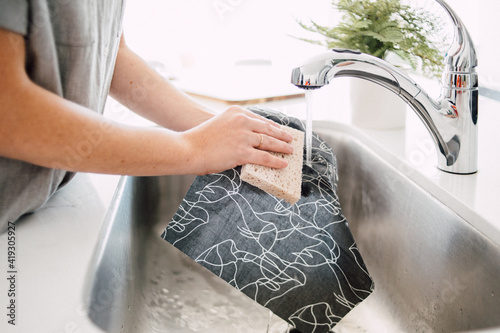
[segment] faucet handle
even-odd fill
[[[458,16],[444,0],[436,0],[445,10],[452,20],[454,27],[454,37],[451,45],[445,57],[446,71],[457,72],[473,72],[478,63],[475,49],[471,38],[464,24]]]

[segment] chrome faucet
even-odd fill
[[[473,43],[468,32],[460,19],[444,0],[436,0],[446,11],[450,16],[455,26],[455,35],[451,46],[445,57],[445,67],[442,77],[440,97],[436,100],[432,99],[421,87],[405,74],[395,67],[380,59],[357,51],[342,49],[334,49],[312,58],[303,66],[293,69],[292,74],[292,84],[305,89],[312,89],[319,88],[327,84],[333,79],[339,77],[351,77],[363,79],[376,83],[392,91],[409,104],[423,122],[430,133],[435,143],[438,156],[438,168],[444,171],[457,174],[470,174],[477,172],[478,131],[477,127],[478,113],[478,78],[475,68],[477,64],[477,58]]]

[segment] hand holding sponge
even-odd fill
[[[295,204],[301,197],[302,174],[303,158],[304,132],[295,129],[284,125],[280,125],[282,129],[293,135],[293,139],[291,143],[294,149],[292,154],[284,154],[272,152],[269,153],[280,157],[288,161],[288,166],[282,169],[278,169],[252,164],[247,164],[242,167],[240,176],[242,180],[280,199],[284,199],[291,204]]]

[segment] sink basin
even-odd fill
[[[349,126],[331,122],[315,123],[314,129],[334,150],[338,157],[339,195],[344,212],[367,267],[375,282],[375,292],[347,315],[335,328],[334,332],[452,332],[494,329],[500,325],[500,247],[388,162],[371,148],[365,137]],[[123,177],[103,225],[101,240],[95,252],[94,265],[88,270],[87,316],[99,327],[108,332],[282,332],[288,331],[285,322],[234,289],[159,237],[173,215],[194,178],[190,176],[165,176],[161,177]]]

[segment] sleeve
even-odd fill
[[[0,0],[0,27],[14,32],[23,35],[23,36],[27,34],[28,26],[28,10],[29,6],[28,4],[28,0]]]

